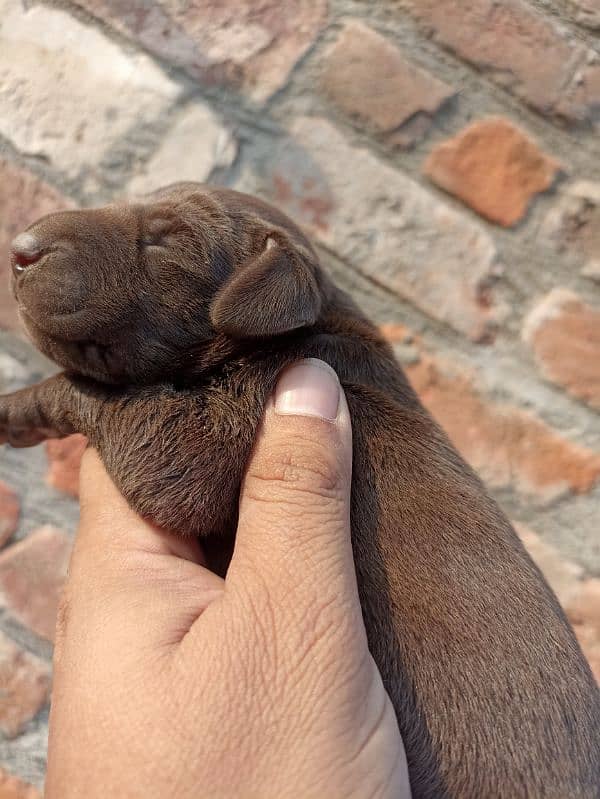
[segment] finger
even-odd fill
[[[139,517],[128,505],[107,474],[97,454],[89,449],[83,457],[80,482],[81,504],[80,525],[76,536],[59,624],[58,636],[61,641],[69,634],[76,637],[80,634],[88,638],[96,623],[106,626],[106,620],[111,619],[111,636],[114,643],[134,651],[140,642],[162,644],[177,643],[210,602],[222,594],[224,581],[200,564],[201,554],[197,543],[160,530]]]
[[[324,583],[356,598],[356,588],[350,536],[350,496],[352,449],[350,417],[344,394],[334,371],[322,361],[308,359],[291,366],[281,375],[272,401],[268,407],[249,462],[242,488],[236,545],[227,581],[235,581],[238,574],[252,571],[269,583],[269,590],[289,591],[294,584],[313,585],[317,591]]]

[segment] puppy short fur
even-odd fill
[[[40,384],[0,398],[0,442],[27,447],[48,438],[83,432],[98,450],[112,478],[136,512],[184,535],[202,535],[215,568],[223,574],[231,551],[241,479],[265,402],[282,367],[298,358],[317,357],[331,363],[341,378],[353,419],[352,537],[363,612],[371,649],[394,704],[406,748],[414,799],[493,799],[598,797],[600,793],[600,695],[562,609],[502,513],[417,399],[385,341],[347,295],[330,282],[305,235],[278,210],[254,198],[228,190],[194,184],[176,184],[136,203],[52,214],[29,227],[25,257],[14,254],[12,287],[25,327],[35,344],[66,371]]]

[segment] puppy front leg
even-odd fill
[[[14,447],[28,447],[33,446],[49,438],[61,438],[77,432],[82,432],[83,421],[80,417],[82,404],[77,390],[69,378],[64,374],[59,374],[45,381],[7,395],[0,396],[0,445],[6,443]]]

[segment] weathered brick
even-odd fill
[[[515,524],[516,529],[532,558],[540,569],[565,610],[573,626],[579,642],[597,680],[600,684],[600,579],[583,579],[583,569],[565,558],[553,547],[548,544],[535,533],[524,525]]]
[[[525,320],[522,336],[532,349],[537,364],[545,378],[563,387],[572,395],[595,408],[600,409],[600,310],[587,304],[577,295],[565,289],[557,288],[544,297],[534,308]]]
[[[264,193],[308,228],[315,238],[370,278],[399,296],[412,302],[428,315],[445,322],[476,340],[486,339],[505,310],[495,303],[491,285],[500,268],[493,240],[481,227],[467,219],[402,173],[383,163],[366,149],[350,146],[336,129],[324,119],[300,118],[292,126],[292,138],[284,140],[271,151],[270,158],[259,168],[260,174],[243,174],[239,188]]]
[[[475,387],[473,377],[452,364],[436,361],[425,355],[418,364],[406,367],[407,374],[424,404],[437,419],[464,457],[492,488],[512,488],[541,500],[552,500],[566,492],[585,493],[593,487],[600,477],[600,455],[563,437],[534,415],[511,406],[488,401]]]
[[[42,794],[35,788],[31,785],[24,782],[17,777],[10,774],[0,767],[0,799],[42,799]]]
[[[600,639],[594,630],[590,625],[583,623],[577,623],[575,619],[571,618],[570,620],[582,650],[589,664],[596,681],[600,685]]]
[[[16,493],[7,485],[0,480],[0,547],[4,545],[8,539],[12,536],[16,529],[20,510],[19,502]]]
[[[575,20],[579,23],[594,30],[600,29],[600,0],[570,0],[571,4],[575,10]]]
[[[79,177],[92,187],[96,181],[101,160],[132,127],[146,125],[156,118],[172,104],[182,90],[146,56],[128,53],[93,27],[85,25],[64,11],[37,5],[25,6],[16,0],[0,0],[0,133],[6,137],[21,151],[44,160],[71,177]]]
[[[397,133],[404,144],[411,144],[417,131],[421,136],[429,125],[430,119],[445,101],[455,94],[453,89],[406,58],[399,49],[387,39],[357,20],[351,20],[345,26],[337,39],[326,55],[321,78],[321,89],[332,103],[361,124],[381,133]],[[420,125],[403,127],[409,120],[413,123],[415,115],[420,117]]]
[[[49,440],[46,444],[46,451],[50,466],[46,479],[47,483],[53,487],[73,497],[79,497],[79,475],[81,460],[87,444],[87,439],[82,435],[76,434],[63,439]]]
[[[158,150],[137,174],[129,184],[128,189],[129,193],[145,193],[178,181],[192,181],[205,182],[216,167],[226,167],[232,164],[236,155],[236,144],[232,135],[206,104],[196,102],[182,112],[164,138]]]
[[[567,605],[567,612],[583,650],[587,657],[596,679],[600,685],[600,579],[589,579],[582,582],[580,590],[574,598],[570,599]]]
[[[379,328],[381,333],[393,346],[394,353],[396,357],[402,365],[412,365],[418,362],[421,356],[423,349],[420,339],[414,335],[412,331],[404,325],[395,323],[383,323]]]
[[[25,539],[0,552],[0,607],[5,608],[11,615],[38,635],[48,640],[53,640],[59,599],[66,575],[71,547],[70,537],[62,531],[47,525],[32,533]]]
[[[206,0],[182,3],[177,0],[167,0],[149,5],[146,0],[77,0],[78,4],[120,31],[139,41],[152,52],[175,64],[206,84],[224,84],[240,88],[256,100],[264,100],[284,85],[291,70],[310,46],[327,20],[327,0],[262,0],[259,4],[252,0]]]
[[[512,226],[522,219],[535,195],[546,190],[552,185],[559,169],[558,162],[544,154],[525,132],[504,118],[489,118],[474,122],[453,138],[438,145],[431,153],[424,166],[424,172],[429,178],[443,189],[456,196],[484,217],[506,227]]]
[[[8,290],[9,270],[8,248],[13,238],[26,227],[42,215],[69,207],[73,204],[53,188],[28,171],[0,158],[0,327],[15,329],[19,326],[16,303]],[[0,107],[2,93],[0,87]]]
[[[384,323],[379,326],[380,333],[392,344],[399,343],[407,343],[411,341],[413,336],[412,331],[406,326],[400,323]]]
[[[523,0],[472,0],[468,4],[447,0],[407,0],[407,8],[423,23],[436,39],[458,55],[486,72],[496,82],[512,90],[537,109],[545,113],[556,113],[572,121],[593,120],[600,102],[600,89],[596,72],[598,59],[595,53],[559,25],[550,17],[544,16]]]
[[[543,574],[562,605],[565,609],[571,601],[580,594],[582,584],[583,570],[580,566],[566,559],[552,546],[545,541],[535,532],[523,524],[515,523],[515,527],[529,554]]]
[[[0,631],[0,731],[10,739],[17,736],[48,700],[50,685],[50,670],[49,665],[23,650]],[[0,797],[3,797],[2,784],[0,780]]]
[[[567,253],[577,256],[583,263],[582,273],[594,280],[600,280],[600,183],[583,180],[565,185],[562,189],[557,203],[549,212],[540,228],[539,237],[545,243],[551,242],[560,253]]]

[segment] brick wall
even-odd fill
[[[0,0],[0,272],[7,270],[6,244],[23,226],[47,211],[76,205],[89,206],[179,179],[210,180],[262,195],[281,206],[310,231],[331,271],[384,329],[420,395],[503,506],[565,605],[598,676],[600,672],[600,69],[600,0],[261,0],[207,0],[185,3],[170,0],[89,0],[36,3]],[[76,519],[77,465],[82,443],[76,439],[28,451],[1,450],[0,460],[0,736],[0,797],[34,796],[43,781],[53,621]],[[9,294],[0,289],[0,392],[39,378],[52,368],[21,339]]]

